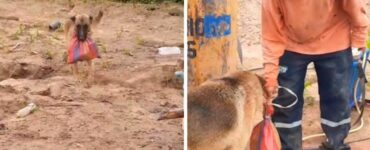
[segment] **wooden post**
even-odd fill
[[[238,52],[237,29],[237,1],[233,0],[189,0],[188,5],[188,39],[189,69],[189,87],[197,86],[206,80],[218,77],[225,74],[236,70],[240,63]]]

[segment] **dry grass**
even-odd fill
[[[146,41],[140,37],[136,37],[136,44],[141,46],[145,46]]]
[[[124,55],[134,57],[134,55],[132,51],[133,50],[128,49],[124,49],[126,48],[122,49],[123,56]]]
[[[108,60],[104,61],[101,63],[101,68],[106,69],[110,69],[112,66],[112,62]]]

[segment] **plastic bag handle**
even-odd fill
[[[295,97],[295,101],[291,104],[287,106],[283,106],[279,104],[273,103],[272,104],[273,106],[284,109],[290,108],[294,106],[296,103],[297,105],[298,99],[298,98],[296,94],[291,90],[288,88],[282,86],[278,86],[279,89],[283,89],[287,91],[287,92],[291,94]]]
[[[264,106],[264,117],[267,118],[271,118],[271,116],[272,116],[274,112],[274,108],[273,105],[265,103]]]

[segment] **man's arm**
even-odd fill
[[[262,44],[263,48],[264,70],[264,78],[266,81],[265,88],[270,89],[276,88],[278,84],[277,79],[279,71],[279,59],[283,54],[286,48],[286,40],[283,29],[284,28],[283,17],[279,9],[278,0],[263,0],[262,3]]]
[[[367,30],[369,23],[369,21],[366,15],[365,4],[362,0],[343,0],[342,5],[343,8],[349,17],[350,20],[352,33],[351,34],[351,46],[357,48],[364,48],[366,44],[367,34]]]

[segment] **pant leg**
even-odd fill
[[[346,50],[330,54],[323,55],[314,60],[315,67],[317,74],[318,80],[320,99],[321,121],[321,125],[323,130],[326,135],[328,140],[328,144],[335,149],[344,144],[344,140],[347,136],[350,128],[350,113],[351,111],[349,105],[350,94],[351,92],[349,87],[352,70],[351,68],[353,59],[351,51],[352,50],[348,49]]]
[[[288,88],[294,92],[298,97],[298,103],[291,108],[285,109],[280,109],[275,106],[275,112],[272,117],[272,121],[273,121],[279,133],[280,138],[282,143],[282,150],[297,150],[302,149],[302,131],[301,124],[303,105],[303,98],[304,82],[308,64],[311,62],[310,58],[309,56],[287,51],[286,51],[280,59],[280,72],[278,78],[279,85]],[[295,97],[283,90],[279,89],[278,97],[272,102],[285,106],[290,105],[295,99]]]

